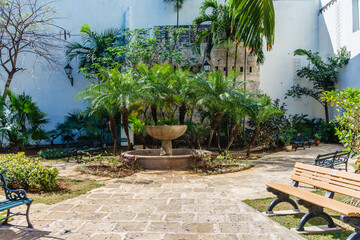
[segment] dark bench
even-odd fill
[[[3,225],[8,225],[8,219],[14,216],[18,215],[22,215],[26,216],[27,221],[28,225],[29,228],[33,228],[33,226],[30,222],[29,217],[29,212],[30,206],[33,201],[33,199],[31,199],[27,198],[25,190],[19,189],[21,190],[10,190],[7,186],[6,175],[0,173],[0,185],[2,185],[5,193],[6,200],[2,201],[0,201],[0,211],[2,211],[7,210],[7,214],[5,218],[0,219],[0,221],[4,220],[2,224]],[[26,214],[18,213],[14,213],[10,212],[10,209],[24,204],[28,205],[27,206]]]
[[[274,207],[280,203],[285,202],[289,203],[293,206],[295,211],[299,211],[298,204],[302,205],[309,210],[302,218],[296,230],[299,231],[304,231],[305,224],[312,218],[320,217],[326,220],[329,228],[337,228],[330,216],[322,210],[325,208],[332,210],[341,214],[341,220],[355,228],[355,232],[347,239],[350,240],[360,239],[360,208],[338,201],[333,199],[334,194],[341,194],[353,198],[360,199],[360,175],[353,173],[304,164],[300,163],[296,163],[291,176],[293,182],[291,185],[275,183],[266,183],[268,191],[276,195],[277,197],[270,205],[266,213],[269,214],[273,214]],[[327,191],[325,195],[316,194],[304,189],[299,188],[299,183],[301,183],[325,190]],[[293,196],[297,198],[297,203],[290,198],[289,195]]]
[[[350,152],[342,151],[343,150],[339,150],[334,152],[323,154],[319,154],[315,160],[315,161],[314,165],[317,166],[329,168],[334,168],[334,166],[342,164],[345,164],[345,169],[347,172],[347,167],[348,161],[350,154]]]
[[[293,145],[295,151],[297,151],[298,147],[302,147],[305,151],[305,147],[306,141],[300,136],[302,135],[298,135],[290,134],[292,135],[288,135],[292,138],[290,143]]]

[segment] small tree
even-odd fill
[[[314,98],[317,101],[324,107],[325,113],[326,122],[329,123],[329,114],[328,105],[326,101],[321,98],[324,91],[330,91],[335,89],[335,85],[339,69],[348,63],[350,59],[350,54],[345,47],[344,47],[339,50],[337,54],[332,57],[327,57],[328,63],[325,63],[318,53],[313,53],[311,50],[297,49],[294,53],[295,56],[306,56],[313,66],[311,67],[303,67],[297,71],[297,76],[307,78],[314,85],[311,87],[305,87],[298,84],[294,86],[289,90],[287,91],[286,96],[287,97],[301,98],[302,96],[306,96]]]
[[[326,91],[322,97],[322,101],[330,102],[331,106],[333,106],[336,104],[339,115],[335,118],[334,122],[339,123],[338,127],[335,127],[336,131],[336,134],[339,138],[341,143],[343,143],[347,150],[352,152],[356,155],[360,155],[360,94],[360,90],[355,88],[347,88],[341,91],[340,90]]]
[[[54,54],[59,48],[60,35],[57,33],[52,33],[49,29],[54,26],[57,27],[54,23],[56,11],[50,5],[55,2],[53,1],[24,0],[0,0],[0,67],[5,71],[5,76],[2,76],[6,81],[3,94],[3,99],[5,100],[7,96],[7,91],[10,87],[12,79],[17,72],[25,70],[23,67],[19,66],[19,57],[24,54],[28,53],[33,54],[45,60],[50,63],[55,63],[58,58]]]

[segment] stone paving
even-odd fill
[[[302,237],[288,230],[245,204],[240,200],[251,198],[257,198],[271,196],[265,189],[265,183],[271,181],[287,183],[294,163],[298,161],[312,163],[317,153],[333,151],[341,147],[333,145],[321,145],[323,146],[289,153],[281,152],[266,156],[256,161],[256,168],[236,173],[212,176],[199,176],[187,171],[145,171],[123,179],[113,179],[106,181],[105,186],[91,191],[81,196],[48,206],[40,204],[33,204],[30,216],[35,229],[31,230],[18,226],[0,227],[0,239],[73,239],[77,240],[86,239],[116,239],[127,240],[131,239],[146,240],[207,240],[218,239],[222,240],[265,239],[280,240],[303,239]],[[18,216],[10,223],[20,225],[26,225],[25,217]]]

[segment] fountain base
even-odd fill
[[[162,150],[158,149],[145,149],[143,150],[137,150],[126,152],[123,155],[124,158],[132,158],[136,157],[139,163],[142,167],[146,169],[157,170],[172,170],[187,169],[195,166],[196,160],[193,154],[197,151],[200,151],[206,153],[210,156],[211,152],[201,150],[185,149],[172,149],[172,155],[166,155],[160,156]]]

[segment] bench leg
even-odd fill
[[[294,211],[299,211],[298,204],[297,206],[296,202],[291,199],[290,199],[289,195],[274,189],[269,187],[265,188],[270,192],[276,195],[277,197],[276,199],[272,201],[272,202],[269,206],[266,212],[266,214],[270,214],[274,212],[273,211],[274,207],[280,203],[285,202],[289,203],[290,204],[294,207]]]
[[[308,209],[309,209],[309,212],[303,216],[298,226],[297,231],[304,231],[304,227],[307,222],[311,219],[315,217],[320,217],[324,219],[328,222],[328,227],[331,228],[335,228],[336,226],[333,221],[331,217],[326,213],[324,212],[322,207],[321,207],[305,201],[301,199],[297,199],[298,204],[302,205]]]
[[[8,220],[10,216],[10,209],[7,209],[7,215],[5,219],[2,224],[3,225],[8,225]]]
[[[360,217],[350,217],[343,215],[341,215],[341,221],[350,225],[355,228],[355,232],[348,237],[347,240],[360,240]]]
[[[29,213],[30,207],[32,202],[26,204],[27,206],[26,217],[28,225],[28,228],[33,228],[33,226],[30,221],[29,217]]]

